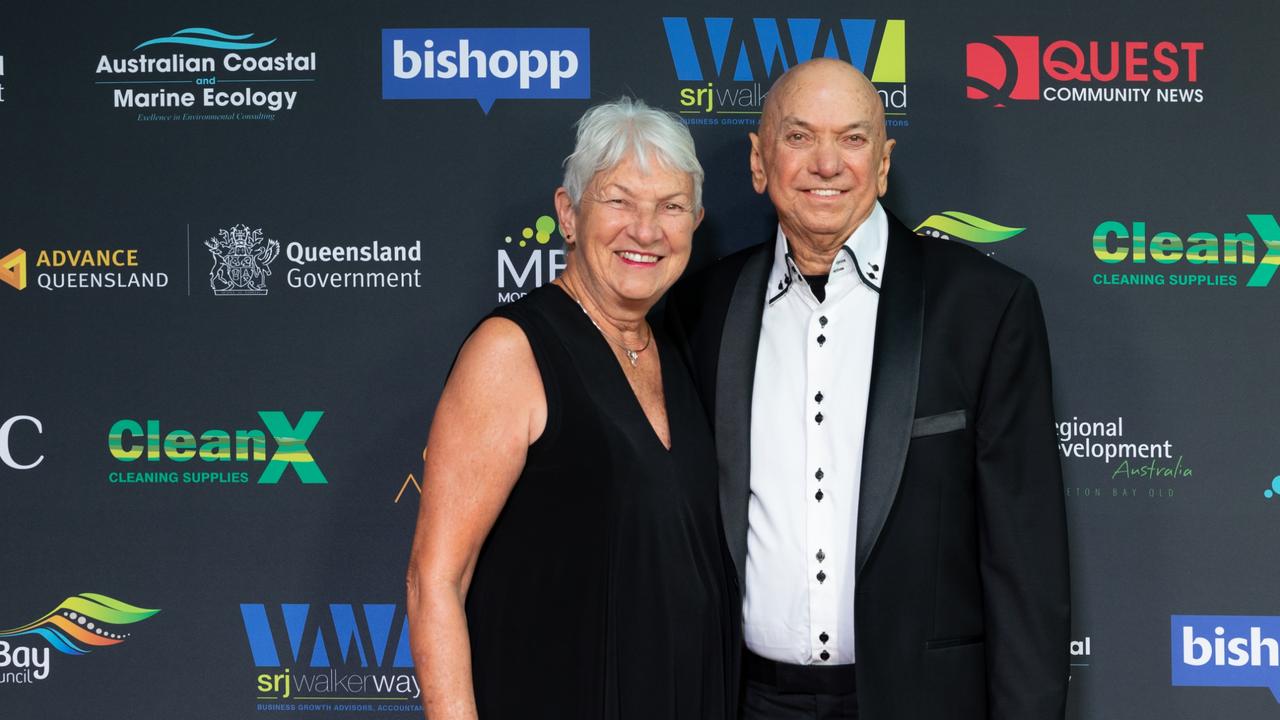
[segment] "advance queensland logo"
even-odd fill
[[[135,111],[138,122],[191,121],[274,121],[280,113],[294,111],[304,87],[316,80],[317,56],[314,51],[293,52],[277,45],[278,38],[256,38],[254,33],[233,34],[205,27],[192,27],[137,43],[130,56],[100,56],[95,68],[96,84],[110,89],[113,108]]]
[[[1173,615],[1170,619],[1171,641],[1171,685],[1177,686],[1266,687],[1280,703],[1280,617],[1269,616],[1193,615]]]
[[[1123,268],[1130,271],[1092,273],[1092,282],[1096,285],[1210,287],[1236,287],[1242,283],[1249,288],[1268,287],[1280,265],[1280,224],[1272,214],[1246,214],[1242,221],[1236,221],[1229,230],[1181,232],[1166,230],[1152,232],[1145,221],[1122,222],[1114,220],[1104,221],[1095,228],[1092,239],[1093,254],[1098,261],[1114,270]],[[1234,272],[1214,272],[1220,269]]]
[[[109,247],[105,248],[62,248],[44,249],[34,252],[34,271],[29,271],[30,254],[22,249],[17,249],[0,258],[0,281],[19,291],[26,289],[31,282],[45,291],[99,289],[112,290],[161,289],[169,286],[169,276],[167,272],[151,270],[143,265],[143,253],[136,247]]]
[[[691,125],[756,125],[771,82],[792,66],[817,57],[844,59],[865,73],[876,86],[886,110],[886,124],[891,127],[907,127],[906,33],[904,20],[787,18],[663,17],[663,26],[679,87],[677,94],[682,121]]]
[[[588,99],[590,95],[590,41],[588,28],[416,28],[412,29],[382,29],[382,95],[384,100],[421,100],[474,99],[487,115],[496,99]]]
[[[1035,35],[995,35],[990,42],[971,42],[966,45],[967,98],[1003,107],[1014,101],[1134,103],[1204,103],[1204,91],[1198,86],[1200,55],[1206,43],[1198,41],[1099,41],[1045,40]]]
[[[276,606],[257,603],[242,603],[240,613],[256,673],[253,679],[258,712],[406,712],[422,717],[421,692],[414,670],[409,641],[407,613],[397,604],[383,603],[315,605],[307,603],[287,603]]]
[[[154,418],[141,422],[131,419],[122,419],[115,422],[108,431],[107,444],[111,457],[122,463],[138,462],[184,464],[197,459],[204,469],[193,471],[112,471],[107,476],[111,485],[207,487],[231,485],[238,486],[250,483],[249,463],[267,463],[255,481],[259,485],[277,485],[291,467],[302,484],[327,484],[327,479],[306,445],[325,413],[313,410],[302,413],[295,425],[281,411],[258,411],[258,417],[265,429],[209,429],[196,433],[183,429],[173,429],[162,434],[162,423]],[[277,447],[268,461],[268,435]],[[230,466],[242,469],[230,471],[218,469]]]
[[[64,599],[56,608],[33,622],[7,630],[0,630],[0,684],[31,684],[49,677],[51,669],[51,648],[64,655],[77,656],[88,654],[94,650],[121,644],[132,635],[121,628],[146,620],[161,611],[137,607],[105,595],[93,593],[84,593]]]

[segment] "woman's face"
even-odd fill
[[[597,173],[587,187],[577,209],[573,208],[567,192],[560,187],[555,198],[562,230],[578,244],[569,261],[600,296],[596,300],[650,308],[680,276],[689,261],[693,232],[702,220],[703,211],[693,211],[693,181],[687,173],[669,168],[651,158],[646,173],[631,158],[626,158],[614,168]]]

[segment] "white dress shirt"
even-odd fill
[[[877,307],[888,236],[887,216],[877,202],[870,216],[854,231],[832,263],[823,301],[818,301],[790,256],[787,238],[779,227],[763,316],[753,386],[751,425],[750,490],[744,602],[745,646],[761,657],[792,664],[846,664],[855,662],[854,627],[856,521]]]

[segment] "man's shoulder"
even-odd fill
[[[701,269],[686,274],[672,289],[671,296],[678,303],[685,308],[705,307],[709,304],[727,303],[730,298],[745,265],[753,257],[768,250],[772,243],[768,242],[750,246],[722,258]]]
[[[1024,274],[996,260],[978,249],[958,241],[918,235],[927,284],[945,286],[972,292],[998,295],[1006,297],[1022,288],[1034,288],[1034,283]]]

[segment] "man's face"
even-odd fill
[[[752,134],[751,169],[754,189],[761,194],[767,191],[778,213],[780,224],[789,240],[821,251],[839,246],[868,217],[877,198],[885,194],[893,141],[885,141],[882,110],[878,94],[866,83],[842,68],[804,68],[780,90],[781,95],[773,99],[772,115],[762,123],[760,135]]]

